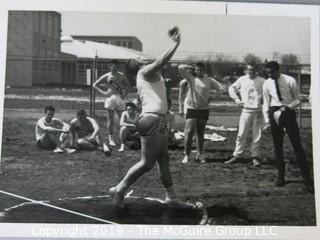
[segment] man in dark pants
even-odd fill
[[[296,119],[296,114],[294,108],[300,104],[299,94],[299,90],[295,79],[287,75],[280,73],[279,64],[274,61],[266,63],[266,69],[269,77],[265,82],[263,86],[264,110],[264,115],[266,123],[266,126],[270,126],[274,145],[275,155],[278,171],[278,177],[275,184],[280,187],[285,185],[285,165],[283,155],[283,145],[284,129],[288,135],[296,156],[303,177],[306,185],[309,191],[313,191],[313,182],[309,170],[304,150],[301,143],[299,129]]]

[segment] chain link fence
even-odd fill
[[[46,87],[50,86],[63,87],[90,88],[90,96],[88,96],[90,103],[90,115],[92,116],[95,112],[96,95],[92,85],[99,77],[109,71],[111,60],[105,59],[85,59],[65,58],[61,59],[47,58],[26,58],[9,56],[7,60],[6,77],[6,87],[31,87],[35,86]],[[206,69],[208,73],[227,87],[231,85],[238,77],[244,74],[246,65],[243,63],[217,62],[205,62]],[[281,65],[281,72],[295,78],[300,88],[301,93],[308,96],[310,92],[311,74],[311,69],[310,65],[304,64],[298,64],[296,65]],[[178,65],[183,62],[172,62],[163,67],[162,74],[165,78],[170,78],[173,82],[173,86],[177,86],[181,78],[178,72]],[[307,103],[301,106],[297,110],[300,125],[302,126],[301,116],[309,113],[310,107]],[[119,70],[126,73],[126,64],[127,60],[119,60]],[[258,69],[259,75],[268,78],[264,68],[264,64],[259,64]],[[132,86],[135,86],[135,76],[127,75],[128,79]],[[227,94],[224,98],[228,99]]]

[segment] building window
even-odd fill
[[[123,47],[127,47],[127,41],[122,41],[121,47],[122,46]]]
[[[39,61],[34,61],[33,64],[33,70],[38,71],[40,69],[40,65]]]
[[[52,57],[53,56],[53,52],[51,50],[47,50],[47,57]]]
[[[34,26],[34,30],[35,32],[39,32],[39,13],[38,12],[34,12],[33,16]]]
[[[121,46],[121,41],[116,41],[116,45],[119,46]]]
[[[49,37],[50,35],[50,38],[53,34],[53,30],[54,26],[53,26],[54,24],[53,19],[51,14],[48,14],[47,19],[47,33]]]
[[[60,68],[59,62],[55,61],[54,63],[53,61],[53,70],[57,72],[61,69]]]
[[[54,23],[53,27],[54,35],[53,33],[54,38],[59,39],[60,37],[60,33],[59,18],[57,17],[54,18]]]
[[[48,68],[48,71],[52,71],[53,69],[52,62],[48,62],[47,64]]]
[[[34,50],[34,55],[37,56],[39,56],[40,52],[40,51],[39,47],[35,46],[34,45],[33,52]]]
[[[39,68],[43,71],[46,71],[47,69],[47,65],[46,61],[41,61],[41,66],[40,64],[41,67]]]
[[[46,14],[43,12],[41,12],[40,17],[40,30],[42,34],[46,34]]]
[[[40,56],[42,57],[46,57],[46,48],[40,48]]]
[[[128,44],[128,48],[132,48],[131,49],[133,48],[133,44],[132,41],[129,41]]]
[[[90,63],[86,63],[82,62],[78,64],[78,75],[81,76],[86,76],[86,73],[87,69],[91,69],[92,68],[92,64]]]

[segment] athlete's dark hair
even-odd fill
[[[87,115],[86,111],[83,109],[81,109],[77,111],[77,116],[80,116]]]
[[[275,70],[279,70],[279,66],[278,62],[274,61],[272,61],[268,62],[265,66],[266,68]]]
[[[200,68],[205,69],[205,64],[202,62],[197,62],[196,61],[195,66]]]
[[[126,108],[129,107],[133,108],[131,109],[136,109],[136,105],[135,104],[131,102],[127,102],[126,104]]]
[[[136,61],[133,59],[128,59],[128,60],[125,65],[125,72],[128,74],[132,76],[136,76],[140,68],[140,64]]]
[[[48,113],[46,112],[51,111],[55,112],[55,108],[51,105],[49,105],[45,107],[45,111],[43,112]]]

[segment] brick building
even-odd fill
[[[7,49],[6,86],[29,86],[40,85],[44,86],[52,84],[57,84],[61,82],[61,66],[58,60],[60,56],[61,15],[57,12],[47,11],[9,11]]]
[[[150,59],[151,57],[142,52],[142,43],[136,37],[130,36],[77,36],[75,40],[73,37],[66,38],[61,37],[61,17],[60,13],[51,11],[9,11],[7,47],[6,86],[15,87],[23,87],[60,85],[84,85],[88,84],[88,73],[94,69],[97,77],[108,71],[110,60],[115,59],[120,60],[122,70],[127,59],[137,57]]]

